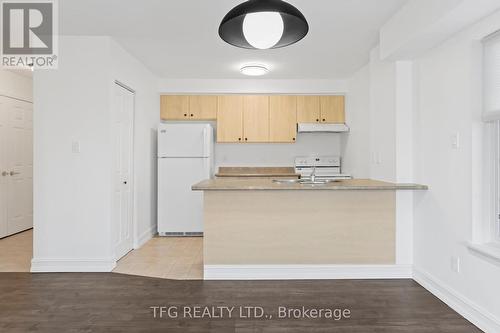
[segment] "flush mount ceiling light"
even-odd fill
[[[250,76],[261,76],[267,74],[269,70],[268,69],[266,66],[262,65],[246,65],[242,67],[241,68],[240,70],[242,74]]]
[[[302,39],[307,35],[309,28],[308,24],[305,18],[299,10],[287,2],[280,0],[249,0],[235,7],[225,16],[220,25],[219,30],[219,34],[222,39],[233,46],[249,49],[264,49],[281,48],[296,43]]]

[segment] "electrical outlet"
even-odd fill
[[[72,153],[73,153],[77,154],[81,152],[80,146],[80,142],[78,141],[73,141],[72,144]]]
[[[459,149],[460,147],[460,133],[456,132],[458,133],[454,133],[451,138],[451,145],[453,149]]]
[[[460,258],[458,257],[452,257],[451,260],[451,267],[452,271],[456,273],[460,273]]]
[[[372,164],[376,165],[380,165],[381,163],[381,153],[379,152],[372,152],[371,156],[372,162]]]

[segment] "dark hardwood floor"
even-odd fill
[[[53,274],[0,273],[0,332],[322,332],[387,332],[433,332],[468,333],[482,332],[460,316],[412,280],[345,280],[309,281],[179,281],[106,273],[75,273]],[[201,319],[167,318],[166,312],[163,318],[153,318],[153,306],[178,307],[178,316],[183,317],[183,307],[202,306],[236,306],[231,318],[227,318],[227,310],[215,311],[215,315],[226,314],[224,319],[209,318]],[[279,318],[279,306],[298,309],[295,314],[301,313],[302,305],[307,309],[349,309],[350,317],[339,320],[329,319],[309,319]],[[240,318],[239,306],[259,306],[264,308],[267,318],[255,319]]]

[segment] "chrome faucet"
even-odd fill
[[[313,182],[314,183],[316,179],[316,166],[314,165],[310,176],[311,180],[311,182]]]

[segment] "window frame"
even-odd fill
[[[493,207],[494,211],[492,215],[492,224],[491,229],[493,234],[491,238],[494,242],[500,243],[500,120],[496,120],[493,126],[494,128],[492,137],[493,141],[492,147],[493,153],[493,167],[494,173],[492,176],[495,186],[493,198],[494,202]]]
[[[500,47],[500,29],[484,37],[481,42],[482,46],[481,54],[482,60],[482,85],[483,121],[485,133],[484,142],[483,153],[486,153],[487,158],[483,160],[487,172],[483,181],[483,194],[486,201],[487,209],[484,213],[483,217],[487,217],[483,223],[483,240],[500,245],[500,115],[496,109],[490,105],[486,105],[487,101],[491,100],[491,94],[497,95],[498,91],[497,83],[500,79],[490,74],[499,72],[493,70],[499,65],[498,60],[498,47]]]
[[[487,43],[494,41],[500,43],[500,30],[485,37],[476,44],[474,51],[478,72],[478,86],[477,95],[481,97],[482,108],[478,108],[481,114],[477,114],[478,123],[473,123],[472,142],[472,192],[472,233],[467,248],[475,255],[500,266],[500,110],[489,108],[486,104],[491,77],[487,77],[485,73],[491,73],[491,68],[487,68],[489,64],[486,60],[488,56],[486,47]]]

